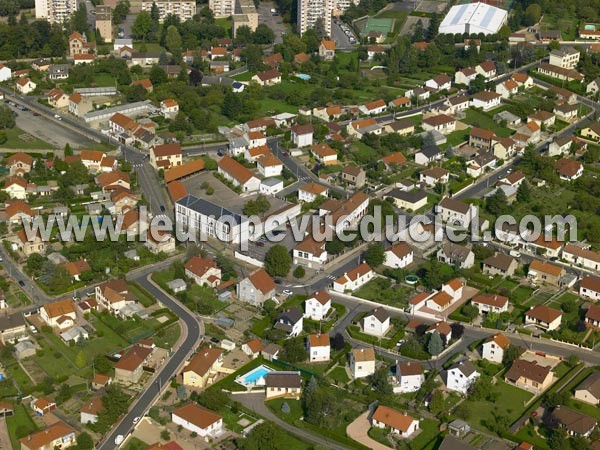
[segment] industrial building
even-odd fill
[[[453,6],[448,13],[440,25],[439,30],[439,34],[477,34],[482,33],[486,35],[497,33],[502,26],[507,22],[508,11],[481,2],[473,3]]]

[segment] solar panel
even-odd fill
[[[482,28],[488,28],[488,27],[490,23],[493,19],[496,14],[496,9],[494,8],[488,8],[483,18],[480,23]]]

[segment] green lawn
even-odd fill
[[[143,450],[149,447],[149,444],[147,444],[139,439],[134,437],[133,437],[129,440],[128,440],[127,444],[124,448],[124,450]]]
[[[231,77],[232,78],[235,80],[240,81],[250,81],[255,74],[252,72],[242,72],[244,73],[237,74]]]
[[[498,393],[497,398],[492,406],[489,401],[476,401],[468,399],[465,402],[470,412],[469,423],[474,427],[488,430],[488,424],[495,421],[494,413],[507,416],[511,422],[515,420],[522,414],[525,409],[525,403],[533,397],[533,394],[519,388],[507,384],[499,380],[494,387],[494,392]]]
[[[265,114],[275,114],[284,112],[293,113],[298,113],[298,107],[291,105],[285,101],[272,99],[267,97],[263,97],[260,101],[261,111]]]
[[[390,279],[386,278],[376,277],[354,292],[354,295],[361,298],[398,307],[403,307],[407,305],[407,301],[413,291],[411,288],[400,286],[402,285],[392,285]]]
[[[437,447],[436,445],[441,438],[439,434],[439,424],[435,420],[429,419],[423,419],[420,423],[420,427],[422,431],[411,441],[410,448],[414,450],[430,450]]]
[[[6,418],[6,422],[12,446],[13,449],[21,448],[20,446],[19,439],[31,433],[35,432],[38,428],[29,414],[25,405],[14,405],[14,416]]]
[[[512,134],[512,130],[501,126],[492,118],[493,114],[497,112],[495,109],[493,113],[487,113],[480,111],[472,109],[466,109],[466,118],[461,120],[461,121],[470,125],[494,131],[498,136],[503,137],[507,137]]]
[[[334,368],[327,376],[332,379],[335,383],[348,383],[350,380],[348,376],[344,367],[340,366]]]
[[[50,149],[54,148],[51,145],[39,139],[32,135],[26,133],[18,127],[13,127],[15,128],[4,130],[8,139],[4,144],[0,144],[1,149],[2,148],[31,150]]]
[[[520,286],[510,293],[510,302],[517,304],[523,304],[527,302],[533,294],[534,289],[529,287],[524,286]]]

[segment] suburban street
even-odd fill
[[[171,379],[176,375],[183,364],[198,347],[204,334],[204,325],[191,311],[168,295],[148,279],[149,269],[144,269],[127,276],[129,280],[135,281],[161,303],[172,311],[179,317],[182,330],[179,347],[175,348],[167,361],[152,378],[151,384],[146,386],[142,393],[134,400],[128,412],[96,448],[100,450],[115,449],[115,438],[120,435],[126,437],[135,427],[134,421],[135,418],[144,416],[160,394],[163,387],[168,385]],[[151,270],[158,270],[152,266]]]

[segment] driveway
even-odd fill
[[[269,410],[264,401],[265,395],[262,391],[257,393],[239,394],[231,397],[235,400],[239,401],[242,405],[294,435],[306,441],[329,448],[337,450],[345,450],[346,447],[328,440],[325,438],[295,427],[285,422],[279,418]],[[388,448],[382,446],[382,450]]]
[[[368,411],[362,414],[349,425],[346,430],[349,437],[358,442],[373,450],[392,450],[392,448],[384,445],[374,440],[368,436],[368,432],[371,426],[368,420]]]

